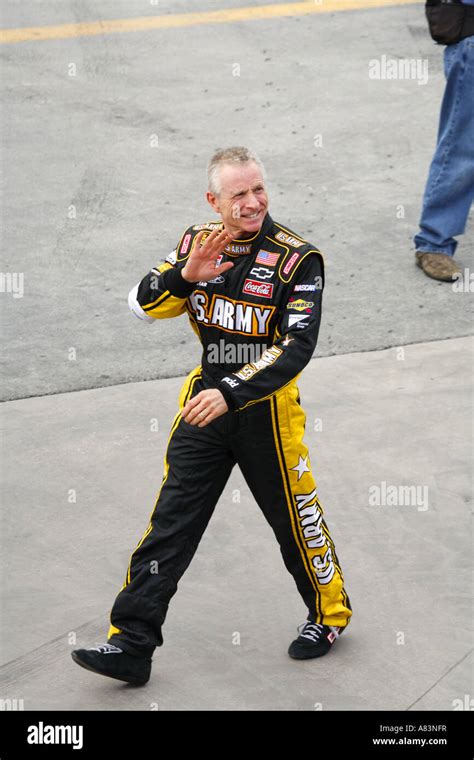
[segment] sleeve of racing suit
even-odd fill
[[[246,365],[222,378],[216,385],[222,393],[230,409],[237,410],[242,409],[267,397],[287,384],[300,373],[312,357],[317,342],[321,318],[322,293],[324,285],[324,274],[321,254],[310,252],[302,261],[288,287],[288,298],[281,312],[275,335],[277,339],[274,344],[265,350],[257,361]]]
[[[195,283],[189,283],[182,278],[181,271],[185,264],[185,261],[176,262],[176,249],[167,258],[165,262],[151,270],[129,293],[128,302],[130,310],[141,320],[152,323],[156,319],[168,318],[178,316],[184,313],[186,309],[186,300],[195,288]]]

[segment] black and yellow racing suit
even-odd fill
[[[172,425],[165,457],[162,483],[147,529],[131,557],[123,586],[112,608],[109,641],[132,653],[149,654],[163,642],[161,631],[171,596],[176,592],[179,579],[189,565],[234,465],[238,466],[278,540],[285,565],[293,577],[313,621],[333,626],[347,626],[352,613],[341,569],[325,520],[311,469],[308,449],[304,442],[305,414],[301,406],[296,379],[313,355],[319,331],[325,265],[320,251],[290,230],[275,222],[268,213],[260,230],[254,237],[230,241],[218,262],[233,261],[234,267],[209,282],[187,283],[180,274],[200,230],[208,234],[222,223],[214,222],[187,228],[177,247],[162,264],[151,270],[130,293],[129,306],[136,316],[148,322],[186,313],[203,346],[202,363],[187,376],[179,397],[179,409],[203,389],[218,388],[224,396],[230,410],[203,428],[188,424],[178,412]]]

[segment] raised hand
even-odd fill
[[[216,267],[216,261],[218,257],[223,251],[227,244],[232,240],[232,236],[224,230],[214,229],[201,246],[201,242],[204,231],[199,232],[195,239],[192,250],[184,267],[181,271],[182,278],[189,282],[208,281],[225,272],[235,265],[231,262],[227,262]]]

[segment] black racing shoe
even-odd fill
[[[330,649],[334,642],[343,631],[343,627],[329,626],[315,623],[309,620],[298,627],[299,636],[290,645],[288,653],[293,659],[307,659],[319,657],[325,655]]]
[[[134,656],[111,644],[105,644],[92,648],[75,650],[71,652],[72,660],[82,667],[93,672],[132,684],[137,686],[145,684],[149,679],[151,670],[151,658]]]

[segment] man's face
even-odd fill
[[[226,230],[235,238],[249,237],[254,235],[260,228],[268,209],[268,199],[261,171],[259,167],[253,161],[243,164],[225,164],[220,167],[219,174],[219,181],[220,191],[218,195],[207,192],[207,199],[215,211],[221,215]]]

